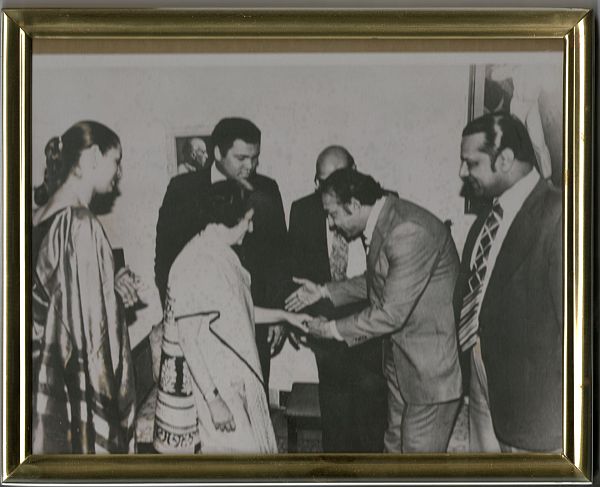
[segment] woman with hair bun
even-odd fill
[[[128,304],[137,299],[137,290],[130,276],[115,273],[111,246],[99,221],[88,207],[93,197],[115,191],[120,177],[121,147],[119,137],[109,128],[97,122],[83,121],[72,126],[60,137],[54,137],[45,145],[46,169],[43,184],[35,189],[34,196],[39,208],[34,212],[32,237],[33,279],[32,383],[33,387],[32,453],[126,453],[134,450],[135,391],[130,345],[123,312],[117,294]]]

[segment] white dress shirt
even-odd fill
[[[521,208],[524,202],[539,181],[540,175],[534,167],[526,176],[518,181],[501,195],[496,199],[503,211],[503,216],[499,222],[499,226],[494,239],[491,245],[487,260],[487,268],[482,285],[482,290],[480,297],[482,302],[498,256],[504,240],[513,221],[516,215]],[[470,267],[473,268],[475,261],[478,247],[483,234],[483,227],[474,246],[470,262]]]
[[[213,183],[225,180],[227,179],[225,175],[218,170],[216,161],[212,164],[211,171],[211,181],[209,182]]]

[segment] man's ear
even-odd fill
[[[222,157],[222,155],[219,147],[217,146],[215,146],[214,151],[214,156],[216,161],[221,161]]]
[[[354,212],[358,210],[362,207],[362,205],[359,200],[354,197],[352,197],[348,206],[349,206],[353,211]]]
[[[514,153],[512,149],[507,147],[502,150],[496,159],[496,163],[497,169],[499,169],[503,172],[508,172],[512,168],[515,158]]]

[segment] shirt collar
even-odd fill
[[[373,206],[369,215],[363,235],[363,239],[364,245],[368,247],[370,245],[374,231],[377,221],[385,203],[386,197],[384,196],[376,201]]]
[[[225,175],[218,170],[217,166],[217,162],[215,161],[212,166],[211,169],[211,183],[213,183],[226,180],[227,179]]]
[[[534,167],[527,175],[518,181],[497,198],[497,201],[502,208],[504,217],[508,215],[515,215],[519,210],[540,179],[540,175]]]

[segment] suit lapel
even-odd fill
[[[376,224],[367,255],[367,270],[369,274],[373,273],[381,248],[386,236],[390,229],[391,223],[393,216],[393,208],[394,202],[399,200],[391,195],[387,197]]]
[[[321,263],[323,270],[323,274],[327,276],[326,282],[331,280],[331,269],[329,261],[329,252],[327,240],[327,215],[323,209],[320,196],[315,193],[313,200],[315,218],[310,218],[309,222],[314,222],[313,229],[313,236],[317,245],[319,250],[319,255],[323,256]]]
[[[514,219],[507,233],[497,257],[490,279],[482,307],[485,306],[486,297],[497,295],[527,257],[531,248],[540,232],[541,219],[540,215],[541,209],[540,203],[547,189],[547,182],[541,179],[527,198]]]

